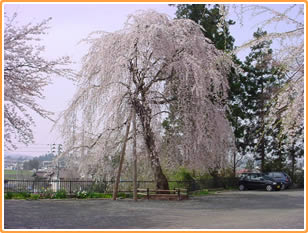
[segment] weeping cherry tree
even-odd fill
[[[99,32],[94,39],[92,34],[86,41],[90,43],[90,48],[83,61],[83,66],[79,76],[78,84],[79,88],[67,110],[63,113],[62,132],[66,139],[66,157],[72,157],[74,161],[79,161],[79,168],[86,173],[100,173],[95,167],[100,166],[111,174],[118,165],[120,152],[123,148],[123,144],[131,139],[131,132],[125,137],[129,129],[132,109],[137,113],[137,128],[142,142],[138,141],[137,146],[146,148],[148,158],[156,184],[157,189],[168,189],[168,182],[161,166],[160,150],[163,134],[162,122],[170,113],[170,104],[176,101],[181,118],[185,123],[182,130],[180,145],[175,145],[181,147],[180,153],[185,159],[207,168],[218,166],[222,167],[233,145],[230,126],[225,116],[225,101],[227,97],[227,75],[229,68],[230,60],[214,47],[211,41],[205,38],[200,27],[192,21],[184,19],[170,20],[166,15],[151,11],[137,13],[129,17],[123,29],[112,33]],[[132,150],[129,144],[126,150]],[[176,87],[176,92],[170,91]]]

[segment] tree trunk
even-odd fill
[[[236,153],[238,153],[234,151],[233,154],[234,152],[233,157],[233,176],[236,177],[236,164],[237,166],[236,161],[236,156],[237,158]]]
[[[143,131],[143,135],[146,146],[148,153],[152,170],[153,170],[154,175],[154,179],[156,183],[156,188],[162,190],[169,190],[169,188],[168,181],[161,168],[158,153],[156,149],[155,141],[155,137],[153,131],[151,127],[151,110],[147,104],[145,99],[143,96],[143,99],[141,103],[137,100],[135,100],[133,104],[142,124]]]
[[[293,148],[292,149],[290,152],[291,158],[291,178],[294,182],[295,167],[296,162],[295,155]]]
[[[265,172],[265,147],[264,136],[262,136],[261,143],[261,172]]]
[[[169,190],[169,187],[167,179],[162,170],[161,167],[157,151],[156,150],[155,144],[154,135],[150,126],[146,126],[144,134],[144,139],[146,144],[150,159],[150,163],[154,174],[154,179],[156,183],[156,188],[158,189],[165,190]]]
[[[131,112],[128,119],[126,125],[127,123],[126,131],[125,135],[122,149],[121,154],[119,167],[116,179],[114,186],[113,193],[113,200],[116,200],[118,191],[118,188],[120,180],[121,173],[124,160],[125,153],[126,149],[126,146],[128,138],[130,127],[132,115],[132,112]]]
[[[262,76],[261,81],[262,79],[261,86],[261,91],[260,95],[261,101],[261,107],[260,105],[261,111],[260,116],[261,120],[260,125],[261,123],[261,128],[260,130],[262,134],[261,137],[262,137],[261,140],[260,144],[261,150],[261,168],[261,172],[265,172],[265,157],[266,159],[265,150],[265,133],[264,135],[265,127],[264,129],[265,121],[265,117],[266,113],[265,112],[266,110],[264,109],[265,107],[264,87],[264,81]]]

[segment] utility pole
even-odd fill
[[[58,172],[57,170],[58,174],[57,172],[58,181],[60,178],[60,174],[59,173],[60,167],[60,163],[59,158],[57,162],[57,166],[58,170],[57,168]],[[62,144],[58,144],[58,152],[57,156],[59,156],[62,152]]]
[[[54,155],[59,156],[62,152],[62,144],[57,144],[53,143],[51,149],[51,151]],[[57,171],[57,185],[56,189],[59,190],[60,186],[60,163],[59,159],[57,159],[57,163],[56,167]],[[56,150],[56,144],[57,146],[57,153]]]

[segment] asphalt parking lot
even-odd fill
[[[107,200],[21,200],[4,200],[4,228],[7,229],[304,229],[304,190],[287,190],[277,192],[255,191],[228,191],[213,195],[195,197],[185,201],[156,201],[141,200],[137,202],[128,199],[115,201]]]

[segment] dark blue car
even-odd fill
[[[242,191],[248,189],[261,189],[269,191],[278,190],[280,190],[281,186],[281,183],[276,181],[270,177],[262,173],[245,173],[240,177],[239,184],[239,190]]]
[[[289,188],[292,184],[292,181],[290,177],[287,173],[283,172],[269,172],[265,173],[265,174],[273,179],[277,182],[280,182],[281,184],[281,188],[282,190],[285,189]]]

